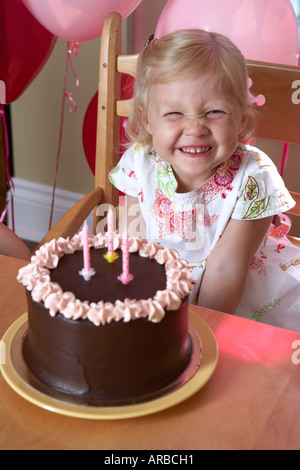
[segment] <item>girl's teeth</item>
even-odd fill
[[[186,153],[189,153],[198,154],[207,152],[209,149],[209,147],[205,148],[201,148],[203,149],[195,148],[182,148],[181,150]]]

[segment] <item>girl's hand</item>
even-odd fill
[[[198,305],[227,313],[234,313],[242,297],[246,282],[248,272],[248,268],[252,258],[262,242],[268,231],[272,217],[248,221],[231,219],[218,243],[208,257],[206,266],[199,292]]]

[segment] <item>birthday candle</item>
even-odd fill
[[[118,278],[123,284],[127,284],[132,280],[134,276],[129,272],[129,250],[128,239],[128,235],[127,231],[123,234],[122,241],[122,273]]]
[[[89,239],[89,231],[87,222],[85,221],[83,228],[83,251],[84,267],[84,271],[88,273],[89,272],[91,267],[90,264],[90,258]]]
[[[114,215],[113,211],[110,206],[108,211],[107,218],[107,240],[108,252],[103,255],[106,260],[110,263],[112,263],[118,258],[118,254],[114,251]]]
[[[127,277],[128,277],[129,273],[129,255],[128,240],[128,236],[127,232],[123,235],[122,244],[122,259],[123,275]]]
[[[95,270],[91,267],[90,262],[90,258],[89,237],[89,231],[87,222],[85,221],[82,232],[83,238],[83,269],[78,273],[83,276],[86,281],[89,281],[94,274],[95,274]]]
[[[108,213],[107,221],[108,225],[108,253],[111,257],[113,255],[114,251],[113,246],[114,240],[113,236],[114,226],[114,215],[112,210],[110,206]]]

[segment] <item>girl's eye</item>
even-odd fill
[[[215,110],[211,110],[206,113],[206,116],[211,119],[216,119],[220,118],[226,114],[225,111],[217,109]]]
[[[170,112],[165,115],[167,117],[173,118],[177,118],[183,115],[182,114],[181,112]]]

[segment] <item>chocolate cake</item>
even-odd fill
[[[188,263],[179,259],[177,251],[165,249],[158,243],[148,243],[140,239],[129,239],[130,269],[134,280],[124,285],[118,278],[122,270],[121,239],[115,234],[114,245],[115,253],[120,256],[110,264],[105,258],[107,242],[106,236],[100,234],[89,237],[90,263],[96,273],[87,282],[79,273],[83,265],[83,237],[82,232],[70,239],[58,239],[44,245],[31,259],[31,263],[20,270],[18,279],[26,288],[28,307],[28,332],[23,343],[23,356],[31,374],[43,384],[60,394],[98,405],[113,405],[132,403],[147,399],[176,379],[188,366],[193,351],[188,332],[188,295],[191,289],[191,277]]]

